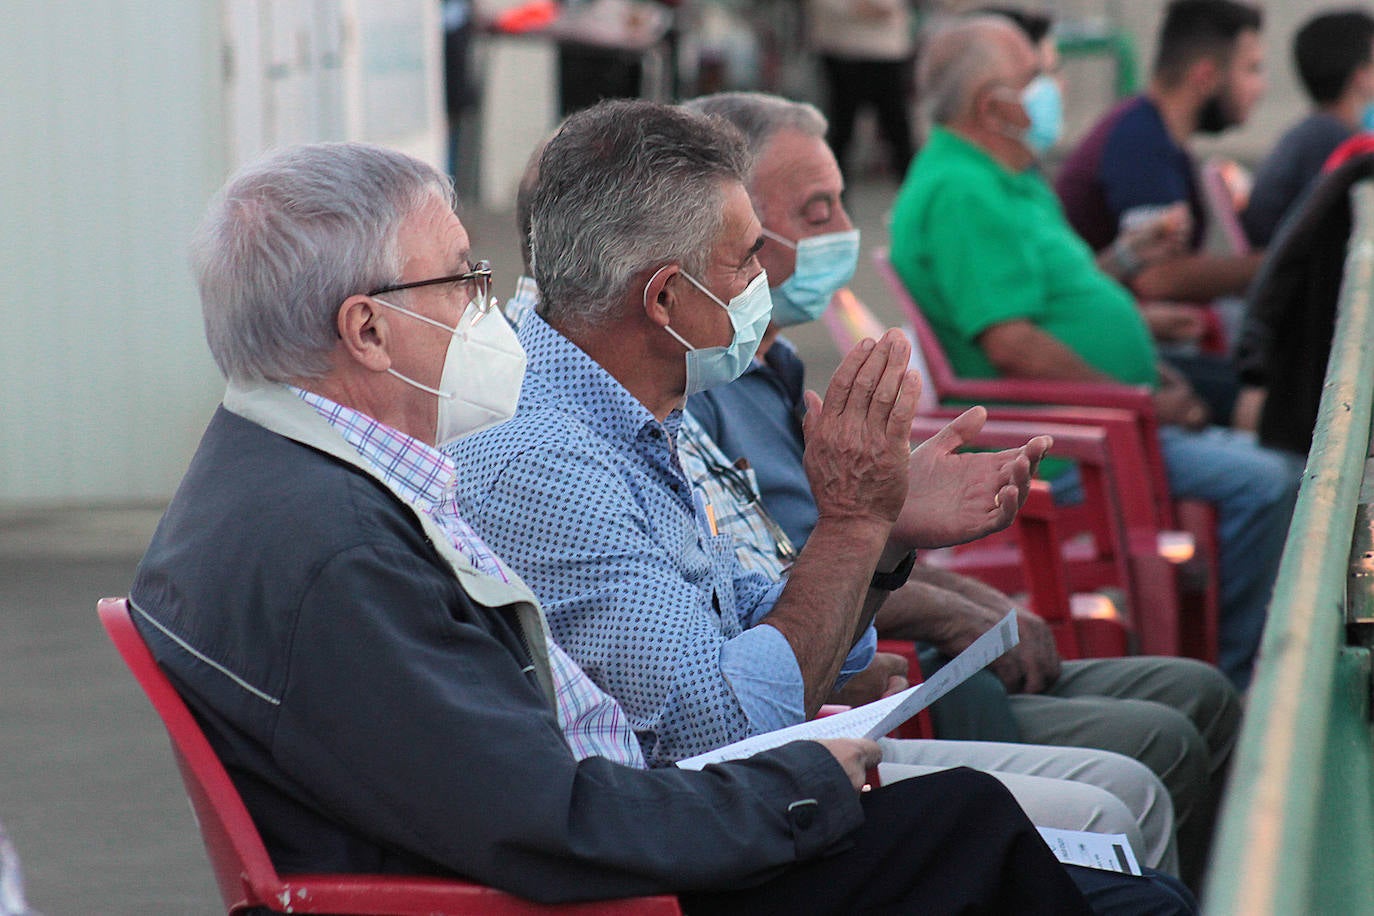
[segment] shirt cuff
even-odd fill
[[[788,576],[784,576],[771,584],[752,608],[745,609],[741,615],[740,624],[746,631],[757,626],[773,609],[788,582]]]
[[[805,721],[804,686],[799,666],[790,645],[780,631],[768,624],[760,624],[725,643],[720,649],[720,670],[731,687],[755,734],[767,732]]]

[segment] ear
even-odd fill
[[[997,97],[990,87],[986,86],[976,92],[971,105],[972,114],[976,122],[980,124],[986,124],[994,120],[1000,120],[1002,116],[997,105]]]
[[[1222,76],[1222,68],[1220,62],[1211,57],[1204,56],[1195,61],[1188,69],[1188,82],[1199,89],[1203,95],[1210,95],[1219,88]]]
[[[645,313],[649,320],[660,327],[668,326],[671,322],[673,312],[677,304],[677,289],[682,281],[678,276],[681,272],[681,267],[673,262],[659,267],[648,279],[643,288],[643,305]]]
[[[988,129],[1000,131],[1006,123],[1015,125],[1022,118],[1018,117],[1019,107],[1006,91],[999,92],[997,86],[986,86],[974,97],[973,108],[977,123]]]
[[[336,329],[340,339],[339,346],[349,359],[366,369],[378,372],[384,371],[392,365],[388,350],[390,338],[385,310],[378,307],[373,299],[364,295],[354,295],[345,300],[336,314]]]

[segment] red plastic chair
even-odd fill
[[[281,913],[367,914],[371,916],[488,916],[604,916],[640,916],[680,916],[681,910],[675,897],[664,896],[558,905],[537,904],[479,884],[448,878],[382,876],[361,874],[277,874],[240,795],[194,717],[158,665],[131,620],[126,598],[103,598],[98,604],[98,618],[164,723],[227,911],[230,915],[257,906]]]
[[[1158,442],[1158,426],[1150,390],[1146,386],[1025,379],[972,379],[956,376],[937,335],[891,265],[885,249],[874,252],[874,263],[907,317],[914,342],[928,370],[928,382],[940,404],[951,402],[1016,405],[1015,409],[999,406],[990,408],[990,416],[1051,422],[1102,424],[1101,416],[1086,416],[1085,408],[1108,408],[1127,411],[1133,430],[1112,422],[1118,455],[1139,454],[1141,474],[1119,473],[1122,493],[1145,492],[1154,501],[1154,525],[1162,532],[1185,531],[1194,546],[1187,569],[1182,572],[1180,602],[1184,609],[1178,652],[1205,660],[1216,661],[1216,624],[1219,614],[1215,509],[1209,504],[1194,500],[1174,501],[1170,493],[1166,470]]]
[[[1020,558],[1027,584],[1029,608],[1049,624],[1059,654],[1066,659],[1120,657],[1130,653],[1132,635],[1115,605],[1102,595],[1088,592],[1071,595],[1065,565],[1060,559],[1064,552],[1064,544],[1057,529],[1059,515],[1048,482],[1033,481],[1026,501],[1019,513],[1014,528],[1020,550]],[[1156,624],[1137,622],[1138,630],[1149,632]],[[1150,607],[1149,613],[1168,621],[1169,615]]]
[[[1079,506],[1055,506],[1047,483],[1035,481],[1031,495],[1008,533],[929,554],[928,561],[984,581],[1007,593],[1027,592],[1031,609],[1051,624],[1064,658],[1120,656],[1138,647],[1153,653],[1177,650],[1179,609],[1168,559],[1160,548],[1159,532],[1152,525],[1130,526],[1114,495],[1118,488],[1106,431],[1092,426],[994,420],[987,422],[971,446],[996,449],[1016,447],[1038,433],[1054,437],[1053,455],[1078,462],[1085,497]],[[913,422],[913,440],[932,436],[944,424],[944,418],[925,416]],[[1118,592],[1127,605],[1122,610],[1101,595],[1106,592]]]

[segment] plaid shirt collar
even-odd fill
[[[496,556],[458,514],[456,498],[457,468],[444,453],[369,416],[314,393],[291,386],[291,390],[331,424],[401,499],[428,515],[448,533],[454,544],[479,571],[508,582],[509,576]]]

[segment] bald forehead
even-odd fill
[[[1020,77],[1028,70],[1038,69],[1039,55],[1022,30],[1002,17],[990,16],[975,24],[980,40],[996,46],[995,58],[998,62],[998,76]]]
[[[843,188],[843,181],[838,165],[830,148],[823,138],[790,128],[778,131],[760,148],[750,186],[751,195],[761,210],[790,207],[817,190],[832,190],[837,195]]]

